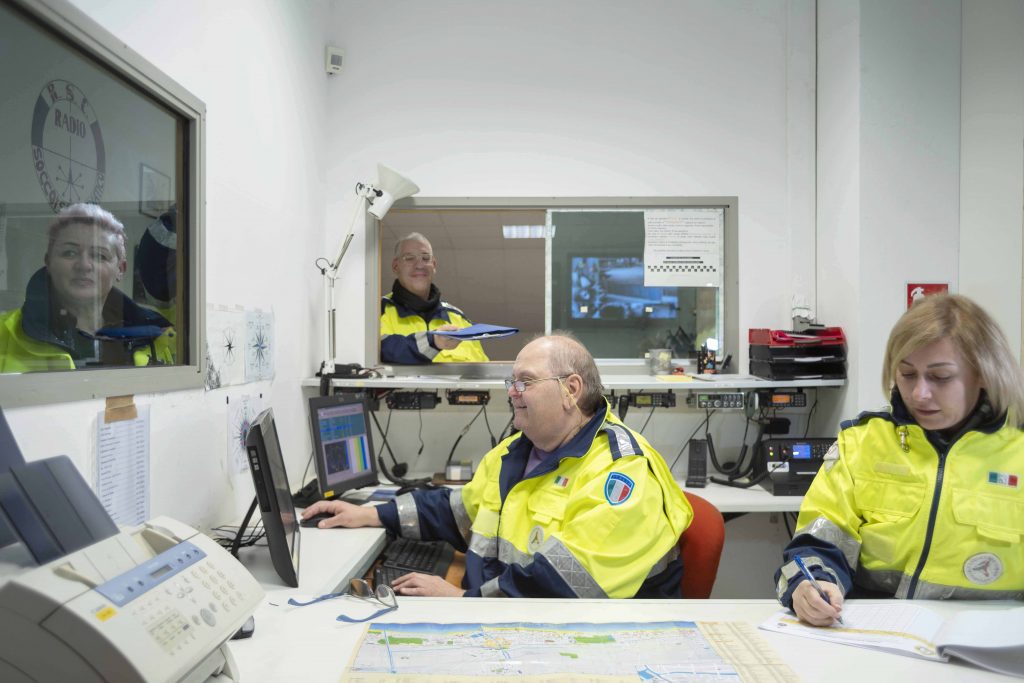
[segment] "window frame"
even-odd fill
[[[5,407],[29,406],[143,393],[147,394],[203,387],[206,369],[205,350],[205,142],[206,108],[203,102],[66,0],[3,0],[17,12],[36,22],[74,50],[80,51],[132,87],[136,88],[185,120],[187,144],[181,151],[184,157],[184,190],[186,211],[178,213],[187,217],[187,230],[179,231],[179,241],[188,248],[187,263],[187,347],[188,363],[167,367],[137,367],[0,374],[0,402]]]
[[[413,196],[396,202],[393,208],[434,210],[443,209],[533,209],[546,211],[619,209],[632,210],[674,208],[724,208],[723,281],[723,348],[738,349],[742,340],[739,335],[738,218],[738,196],[670,197],[429,197]],[[380,296],[381,238],[379,222],[371,216],[366,216],[366,329],[364,352],[365,367],[380,366]],[[483,376],[499,376],[512,361],[492,361],[488,363],[449,363],[394,367],[415,369],[417,375],[462,373],[474,374],[474,368]],[[646,367],[645,359],[615,359],[595,358],[600,366]],[[545,292],[545,305],[550,307],[550,291]],[[550,282],[550,272],[546,279]]]

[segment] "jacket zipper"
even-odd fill
[[[923,571],[929,555],[932,542],[944,477],[944,469],[945,461],[952,444],[951,444],[942,451],[936,450],[938,457],[936,480],[926,532],[925,540],[919,561],[910,583],[906,599],[913,599],[920,576]]]

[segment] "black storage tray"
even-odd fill
[[[772,346],[756,344],[751,344],[749,359],[765,361],[782,361],[796,359],[818,358],[823,362],[840,362],[846,360],[846,347],[842,344],[821,345],[823,344],[792,346]]]
[[[750,359],[750,374],[763,378],[773,380],[824,379],[846,379],[846,361],[830,362],[791,362],[783,361],[771,362]]]

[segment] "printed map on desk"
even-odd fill
[[[342,680],[346,683],[370,683],[453,680],[506,682],[527,676],[554,677],[579,683],[594,681],[662,681],[676,683],[724,678],[745,683],[797,681],[795,674],[765,645],[751,625],[741,622],[707,622],[673,621],[644,623],[466,623],[454,624],[420,623],[401,624],[371,623]]]

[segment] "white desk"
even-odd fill
[[[324,529],[312,527],[299,529],[300,538],[299,589],[293,589],[285,585],[274,569],[269,550],[262,545],[239,549],[239,559],[261,584],[269,594],[288,594],[319,595],[334,592],[348,586],[350,579],[364,575],[385,546],[385,530],[380,528],[342,529],[338,528]]]
[[[379,552],[384,536],[383,529],[301,529],[300,588],[285,588],[273,570],[266,548],[250,548],[241,556],[268,592],[255,614],[255,631],[252,638],[229,643],[245,683],[336,682],[361,639],[365,624],[346,624],[335,620],[337,615],[367,616],[375,610],[365,602],[345,597],[301,608],[286,605],[289,597],[314,596],[329,592],[352,576],[359,576]],[[606,622],[689,620],[698,621],[744,621],[756,627],[780,608],[775,600],[613,600],[463,599],[399,597],[399,610],[384,615],[379,621],[392,623],[415,622]],[[803,681],[849,682],[926,680],[935,683],[1010,679],[956,662],[937,663],[865,649],[760,631],[759,635]],[[945,616],[961,609],[1001,609],[1008,603],[944,601],[929,602],[927,606]]]
[[[256,613],[256,629],[252,639],[229,644],[241,671],[241,683],[337,682],[360,640],[366,624],[347,624],[334,620],[338,614],[370,615],[371,606],[346,597],[303,608],[288,607],[282,595],[272,594]],[[497,622],[518,621],[541,622],[602,622],[683,620],[706,621],[744,621],[756,627],[779,608],[772,600],[686,601],[583,600],[399,598],[399,610],[383,615],[380,622]],[[758,630],[760,637],[804,682],[863,683],[867,681],[926,681],[933,683],[972,681],[1010,681],[1007,677],[956,662],[941,663]],[[928,607],[947,615],[959,609],[998,609],[1006,604],[947,602],[928,603]]]
[[[706,499],[723,513],[784,512],[799,512],[802,496],[776,496],[758,485],[745,489],[726,486],[710,482],[703,488],[689,488],[685,487],[682,480],[676,480],[683,490]]]

